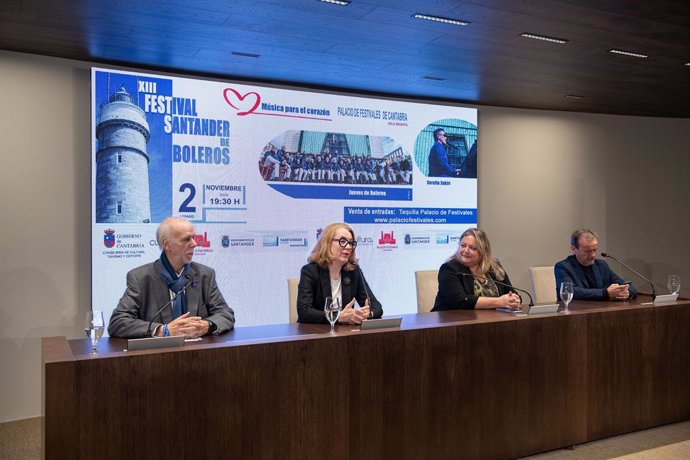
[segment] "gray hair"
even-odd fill
[[[584,235],[585,240],[590,241],[594,239],[598,240],[598,235],[594,231],[587,229],[584,228],[575,230],[571,235],[570,240],[571,246],[579,250],[579,238]]]
[[[183,218],[177,217],[169,217],[162,222],[157,229],[156,234],[156,239],[158,243],[159,247],[163,248],[163,242],[170,238],[172,230],[176,224],[189,222],[188,220]]]

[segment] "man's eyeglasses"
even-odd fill
[[[344,237],[339,238],[341,239],[333,239],[333,241],[337,241],[340,246],[344,248],[348,246],[348,245],[353,249],[355,249],[357,245],[357,241],[353,240],[349,240]]]

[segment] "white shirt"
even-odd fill
[[[341,276],[336,280],[330,279],[331,289],[331,297],[338,300],[338,304],[342,310],[342,289]]]

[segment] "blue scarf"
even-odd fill
[[[159,270],[169,289],[175,294],[182,290],[188,281],[185,275],[191,275],[191,268],[189,263],[184,265],[181,275],[178,277],[174,269],[170,263],[164,251],[160,255],[161,264]],[[187,312],[187,301],[186,292],[182,292],[175,300],[172,305],[172,318],[175,319]]]

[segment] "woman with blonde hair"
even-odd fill
[[[470,228],[461,234],[459,247],[455,254],[440,267],[438,277],[439,287],[434,306],[432,311],[437,311],[457,309],[493,309],[501,307],[515,309],[519,309],[521,305],[521,297],[513,290],[508,276],[497,260],[492,255],[489,241],[485,232],[477,228]]]
[[[309,263],[302,267],[299,283],[297,299],[298,322],[317,323],[327,323],[324,311],[325,297],[337,298],[343,307],[338,320],[339,323],[360,324],[369,318],[380,318],[383,313],[382,306],[373,294],[357,264],[356,250],[357,242],[353,229],[345,223],[333,223],[326,227],[308,258]],[[353,308],[356,300],[360,308]]]

